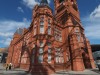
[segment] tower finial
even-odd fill
[[[44,5],[48,5],[48,1],[46,0],[41,0],[41,3],[39,4]]]

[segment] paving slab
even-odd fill
[[[97,69],[88,69],[90,70],[78,71],[79,72],[75,71],[67,71],[69,72],[63,71],[59,71],[54,74],[50,74],[53,75],[100,75],[100,71]]]
[[[75,71],[58,71],[54,74],[50,74],[53,75],[100,75],[100,71],[97,69],[88,69],[90,70],[78,71],[79,72]],[[4,67],[3,68],[3,64],[0,64],[0,75],[31,75],[33,74],[28,74],[25,70],[21,69],[14,69],[6,71]]]

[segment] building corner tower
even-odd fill
[[[54,43],[52,43],[53,39],[53,30],[52,32],[53,28],[52,21],[53,21],[53,17],[52,10],[49,5],[47,0],[41,0],[41,3],[40,4],[35,6],[33,12],[33,31],[34,37],[36,40],[37,41],[33,44],[35,45],[34,51],[36,51],[35,54],[34,66],[35,66],[37,65],[36,69],[35,67],[32,69],[34,73],[35,72],[39,72],[39,70],[40,70],[45,73],[48,72],[48,74],[53,72],[53,74],[55,70],[54,69],[54,56],[53,58],[54,53],[53,50],[54,52],[52,44]],[[52,69],[49,68],[51,67]],[[43,68],[44,67],[46,68]]]
[[[86,68],[92,68],[90,67],[94,68],[91,66],[94,66],[93,62],[94,62],[92,59],[93,59],[92,55],[92,51],[90,54],[88,48],[91,45],[86,45],[87,43],[86,38],[84,33],[84,29],[81,24],[79,12],[77,4],[77,1],[75,0],[54,0],[55,4],[55,15],[56,19],[60,25],[63,29],[62,30],[63,43],[66,43],[64,50],[65,48],[69,54],[68,56],[69,56],[71,61],[70,62],[71,66],[71,70],[78,71],[82,71]],[[87,54],[87,57],[84,57],[86,56]],[[89,57],[88,58],[88,59],[85,58]],[[90,59],[92,60],[91,62]],[[84,55],[85,53],[85,56]],[[87,63],[89,64],[86,64]]]

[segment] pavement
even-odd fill
[[[87,69],[86,70],[77,72],[78,71],[71,71],[65,72],[67,71],[60,71],[55,73],[57,74],[51,74],[54,75],[100,75],[100,71],[97,69],[90,69],[92,70],[88,69],[90,70]]]
[[[100,75],[100,71],[97,69],[90,69],[92,70],[79,71],[81,72],[73,71],[67,71],[69,72],[63,71],[58,71],[54,74],[50,74],[53,75]],[[33,75],[31,74],[30,74],[25,71],[21,69],[15,69],[6,71],[4,67],[3,68],[3,64],[0,64],[0,75]]]
[[[3,64],[0,64],[0,75],[32,75],[30,74],[29,74],[25,71],[21,69],[17,69],[7,70],[6,72],[5,66],[4,68]]]

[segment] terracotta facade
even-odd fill
[[[91,49],[90,44],[84,33],[84,29],[81,23],[80,19],[79,12],[76,0],[54,0],[55,6],[55,13],[53,14],[52,10],[48,4],[46,0],[42,0],[43,1],[39,4],[41,5],[36,5],[33,10],[32,19],[31,25],[30,25],[28,29],[23,29],[23,33],[21,34],[15,33],[9,47],[9,51],[7,61],[7,63],[13,63],[14,67],[17,68],[23,68],[28,70],[33,73],[37,73],[41,72],[46,74],[50,74],[60,70],[64,70],[68,71],[69,70],[78,71],[82,71],[89,68],[95,68],[94,60],[93,58]],[[44,3],[42,2],[44,1]]]

